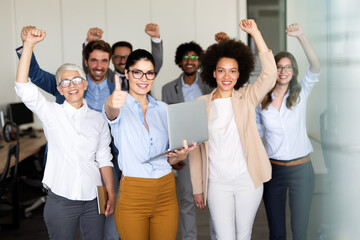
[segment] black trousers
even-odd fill
[[[272,179],[268,182],[264,184],[264,193],[263,198],[266,210],[270,235],[269,240],[286,240],[286,203],[287,191],[289,191],[289,203],[291,218],[291,227],[293,240],[303,240],[307,239],[307,230],[312,197],[314,189],[314,171],[311,161],[303,164],[292,166],[284,166],[272,164]]]

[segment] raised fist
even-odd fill
[[[37,43],[41,41],[45,38],[46,34],[44,30],[33,28],[32,29],[27,31],[26,37],[24,41],[24,45],[27,44],[35,45]]]
[[[218,32],[220,33],[216,33],[215,36],[215,41],[219,43],[224,42],[230,39],[228,35],[224,32]]]
[[[153,23],[150,23],[146,25],[145,30],[146,34],[147,34],[151,37],[156,38],[160,38],[160,30],[158,25]]]
[[[255,32],[259,30],[257,26],[257,25],[253,19],[245,19],[241,20],[241,21],[239,25],[242,30],[247,33],[251,35]]]
[[[99,40],[102,38],[103,30],[99,28],[95,27],[91,28],[90,28],[87,33],[87,37],[86,41],[89,42]]]
[[[36,27],[34,26],[28,25],[30,26],[24,26],[21,31],[21,39],[24,45],[25,38],[26,40],[27,33],[31,30],[36,29]]]
[[[289,36],[296,37],[300,36],[304,34],[302,29],[300,25],[298,23],[294,23],[294,24],[289,25],[286,30],[287,35]]]

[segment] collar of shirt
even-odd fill
[[[139,115],[139,117],[143,125],[145,126],[144,118],[143,116],[143,112],[140,103],[133,97],[129,94],[128,95],[126,101],[127,104],[132,108],[137,108],[134,110],[137,110]],[[147,97],[149,101],[148,108],[151,108],[157,105],[157,101],[148,94],[147,93]]]
[[[183,76],[184,75],[182,72],[181,76],[181,80],[182,86],[183,88],[187,88],[194,87],[192,86],[198,85],[198,73],[199,75],[198,71],[196,74],[196,78],[193,84],[191,85],[186,84],[184,81]]]
[[[75,114],[80,118],[85,118],[88,108],[87,104],[85,99],[83,99],[83,104],[81,108],[77,109],[71,105],[71,104],[64,100],[63,107],[65,111],[66,115],[72,118],[76,115]]]
[[[120,73],[116,71],[115,70],[115,74],[119,76],[120,78],[125,77],[126,77],[125,74]]]
[[[93,91],[97,88],[101,91],[102,89],[103,91],[103,89],[108,87],[107,83],[107,79],[105,77],[105,80],[99,83],[95,83],[94,81],[90,79],[89,75],[88,74],[86,78],[88,82],[88,87]]]

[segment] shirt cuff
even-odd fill
[[[319,76],[321,72],[321,71],[318,73],[312,73],[310,70],[310,66],[307,72],[306,71],[305,77],[312,81],[317,81]]]
[[[162,39],[161,41],[161,38],[157,38],[151,37],[151,40],[155,43],[161,43]]]
[[[16,52],[21,55],[23,50],[23,46],[19,46],[21,47],[16,48]]]
[[[102,115],[105,121],[110,125],[117,123],[119,121],[120,117],[119,117],[121,113],[121,109],[118,116],[113,120],[108,119],[108,118],[105,112],[105,103],[102,108]]]
[[[111,167],[114,167],[112,161],[111,163],[111,159],[110,161],[102,162],[98,162],[98,167],[100,168],[105,167],[109,167],[107,166]]]

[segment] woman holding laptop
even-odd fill
[[[276,67],[273,55],[267,46],[254,20],[245,19],[240,22],[240,28],[254,38],[259,54],[262,67],[262,72],[253,85],[246,85],[254,68],[254,56],[250,48],[240,41],[230,40],[210,46],[206,51],[202,59],[201,74],[203,80],[211,87],[216,87],[213,92],[199,98],[207,101],[209,140],[190,153],[190,168],[195,204],[200,208],[205,210],[205,204],[208,203],[217,239],[236,240],[250,239],[251,235],[253,222],[262,197],[263,189],[263,183],[271,179],[271,167],[266,152],[259,136],[256,123],[255,108],[267,93],[274,86],[276,79]]]
[[[171,165],[185,159],[188,153],[195,148],[197,144],[188,148],[186,142],[183,150],[176,150],[166,155],[162,155],[149,161],[148,160],[167,150],[168,144],[168,138],[166,104],[153,98],[149,94],[156,76],[153,56],[145,50],[139,49],[132,52],[128,57],[125,68],[125,74],[129,82],[129,92],[122,91],[117,77],[115,81],[116,86],[113,94],[109,96],[104,106],[103,115],[110,125],[115,144],[119,151],[118,162],[123,175],[120,182],[119,195],[115,212],[115,220],[120,237],[122,240],[172,239],[176,238],[178,219],[178,206],[175,188],[175,181],[172,171]]]

